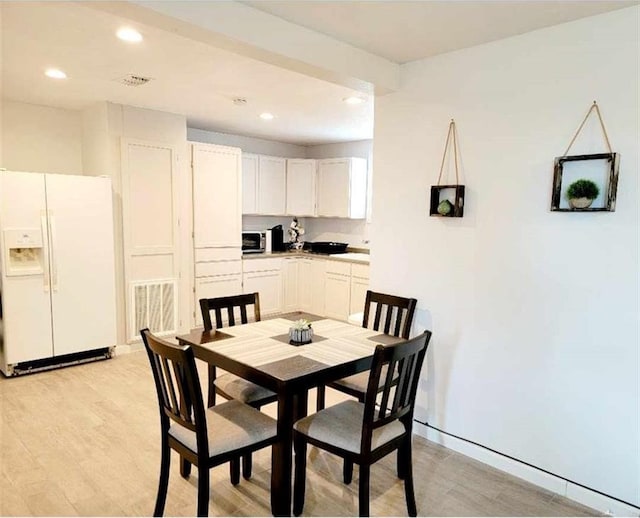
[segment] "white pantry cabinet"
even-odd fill
[[[242,261],[243,265],[243,293],[249,293],[258,292],[260,297],[260,307],[262,315],[268,315],[278,313],[282,311],[282,260],[274,258],[265,259],[259,258],[260,259],[246,260]]]
[[[337,158],[317,160],[317,216],[359,219],[364,219],[366,215],[367,181],[367,160],[360,158]]]
[[[287,169],[286,210],[287,215],[300,216],[315,216],[316,208],[316,160],[312,159],[287,159]]]
[[[191,143],[192,159],[194,248],[215,247],[241,247],[242,216],[241,179],[241,150],[237,148],[209,144]]]

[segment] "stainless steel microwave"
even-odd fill
[[[265,253],[267,246],[267,235],[266,231],[242,231],[242,253]]]

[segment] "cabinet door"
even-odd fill
[[[349,312],[350,290],[350,277],[330,273],[326,273],[325,312],[326,316],[332,318],[345,321],[348,319]]]
[[[287,214],[295,216],[315,216],[316,192],[316,161],[304,159],[289,159],[287,162],[287,179],[286,202],[286,210]]]
[[[339,159],[337,160],[322,160],[318,161],[318,193],[317,216],[340,217],[349,217],[349,163],[348,159]]]
[[[242,214],[255,214],[258,212],[257,207],[257,193],[258,175],[259,159],[257,155],[246,154],[242,153]]]
[[[313,259],[312,262],[311,290],[312,294],[311,307],[310,312],[320,316],[325,316],[326,278],[326,265],[327,261],[323,259]]]
[[[312,313],[313,303],[313,272],[314,262],[310,259],[303,258],[299,260],[298,267],[298,298],[300,311]]]
[[[242,209],[241,204],[241,149],[223,146],[200,144],[192,144],[193,183],[194,243],[195,248],[207,247],[241,246]]]
[[[278,271],[270,271],[249,273],[245,273],[243,277],[243,293],[249,293],[258,292],[260,297],[261,316],[282,312],[282,274],[280,270]]]
[[[286,258],[282,260],[283,288],[283,312],[291,312],[299,310],[298,284],[299,280],[299,262],[297,258]]]
[[[236,295],[242,293],[242,278],[241,274],[195,278],[195,302],[194,321],[195,327],[201,327],[203,324],[199,301],[202,298],[210,298]]]
[[[286,211],[285,201],[286,197],[286,159],[277,157],[263,156],[259,156],[258,187],[258,213],[265,215],[284,215]]]
[[[369,280],[367,279],[353,277],[351,278],[350,307],[349,314],[362,313],[364,309],[366,294],[369,287]]]

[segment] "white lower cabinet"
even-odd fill
[[[260,299],[260,307],[261,315],[269,315],[282,312],[283,304],[282,293],[283,291],[282,276],[282,260],[273,258],[265,259],[260,259],[246,260],[243,261],[243,293],[249,293],[258,292]]]
[[[347,321],[350,314],[363,312],[366,293],[369,286],[369,266],[365,264],[353,264],[343,261],[336,261],[314,257],[259,258],[243,260],[243,293],[259,292],[260,296],[261,315],[268,315],[301,311],[340,320]]]
[[[199,304],[200,298],[210,298],[237,295],[242,293],[242,274],[235,274],[231,275],[225,275],[209,277],[195,278],[195,327],[200,327],[203,325],[202,316]]]
[[[364,311],[364,306],[366,297],[366,293],[369,288],[369,265],[352,264],[350,290],[350,307],[349,314],[360,313]]]
[[[325,313],[327,317],[347,321],[350,308],[350,293],[351,263],[332,261],[328,260],[326,265],[325,288]]]
[[[292,312],[300,310],[299,297],[299,273],[300,263],[298,257],[290,257],[282,260],[282,280],[283,302],[283,312]]]
[[[200,298],[211,298],[235,295],[242,293],[242,272],[241,249],[237,247],[229,247],[227,248],[195,248],[194,253],[195,262],[194,303],[193,319],[195,327],[202,327],[202,317],[199,302]]]
[[[322,316],[325,314],[325,310],[326,260],[314,258],[301,258],[299,261],[298,282],[299,304],[299,310]]]

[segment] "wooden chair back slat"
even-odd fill
[[[363,317],[363,327],[369,328],[406,339],[409,338],[417,301],[416,299],[402,297],[375,292],[368,290],[366,295],[364,312]],[[371,327],[369,322],[373,303],[376,306]],[[381,324],[383,312],[384,310],[384,323],[381,329]]]
[[[206,423],[201,390],[192,349],[188,346],[182,347],[171,344],[154,336],[148,329],[143,329],[141,333],[149,359],[154,378],[163,428],[168,429],[170,419],[196,433],[199,449],[202,442],[206,443]]]
[[[365,401],[362,436],[361,441],[361,452],[370,451],[372,434],[374,430],[394,420],[402,418],[409,420],[413,419],[413,414],[419,377],[431,335],[431,331],[426,331],[414,339],[388,346],[378,345],[375,351]],[[387,369],[383,385],[379,384],[385,364]],[[379,398],[379,406],[376,410]]]
[[[237,307],[240,314],[240,323],[245,324],[249,322],[249,317],[248,306],[253,306],[254,321],[260,321],[260,316],[259,293],[255,293],[213,298],[208,299],[204,298],[199,300],[203,319],[203,325],[205,330],[212,330],[214,327],[211,318],[211,312],[215,313],[215,327],[220,328],[225,327],[225,323],[222,316],[226,314],[227,321],[226,326],[232,327],[236,325],[236,316],[235,311]]]

